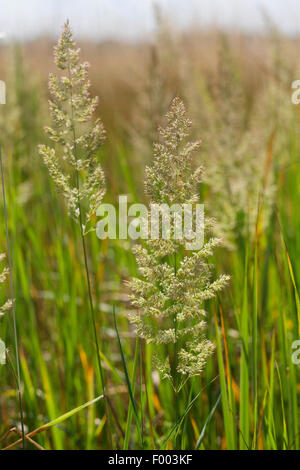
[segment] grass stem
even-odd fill
[[[13,330],[15,350],[16,362],[16,380],[18,396],[20,415],[21,424],[22,444],[23,449],[25,449],[25,441],[24,424],[23,407],[22,400],[21,383],[20,360],[19,356],[18,337],[16,315],[15,300],[15,296],[13,278],[12,263],[10,245],[8,226],[7,206],[6,202],[5,187],[4,174],[2,156],[2,150],[0,145],[0,160],[1,172],[2,188],[4,209],[5,221],[6,236],[8,259],[9,268],[10,276],[10,288],[12,304],[13,322]]]

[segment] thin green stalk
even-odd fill
[[[2,154],[1,145],[0,147],[0,160],[1,170],[2,188],[5,220],[6,236],[8,259],[9,268],[10,276],[10,287],[12,304],[13,320],[13,329],[15,349],[16,361],[16,379],[18,395],[20,414],[21,424],[22,442],[22,446],[24,450],[25,447],[24,419],[23,412],[21,385],[20,358],[19,355],[18,339],[15,304],[14,286],[13,279],[12,265],[10,247],[10,243],[9,239],[7,209],[5,191],[4,173],[3,169]]]
[[[141,431],[141,425],[138,412],[135,401],[134,396],[134,391],[136,386],[132,387],[130,381],[127,367],[124,353],[118,329],[116,320],[115,305],[113,306],[114,324],[116,333],[122,361],[126,382],[134,416],[136,423],[139,436],[141,443],[142,448],[144,449],[143,435]],[[134,372],[136,369],[137,363],[137,359],[135,357]],[[137,346],[138,349],[138,343]]]
[[[143,402],[143,376],[142,371],[143,357],[143,353],[142,344],[140,341],[140,362],[139,366],[140,370],[140,394],[141,410],[141,414],[140,418],[141,422],[141,426],[142,442],[144,442],[144,421]]]
[[[214,316],[215,322],[216,340],[217,354],[219,373],[220,380],[221,398],[222,408],[223,412],[224,426],[227,448],[229,450],[235,450],[236,448],[234,422],[234,417],[232,413],[231,404],[229,400],[228,395],[226,384],[226,377],[224,364],[222,347],[221,340],[217,318],[216,312]]]
[[[123,446],[123,450],[128,450],[129,444],[130,433],[132,417],[133,409],[133,405],[131,400],[130,399],[129,403],[127,416],[126,427],[124,442]],[[137,367],[139,350],[140,339],[138,338],[137,337],[136,343],[134,359],[133,364],[132,379],[131,377],[133,397],[135,392],[136,376]]]
[[[79,179],[79,173],[76,168],[76,184],[78,196],[79,219],[80,225],[80,233],[81,237],[85,268],[88,291],[89,303],[92,322],[93,332],[95,342],[98,368],[101,381],[103,395],[106,397],[106,390],[103,371],[100,354],[99,343],[96,325],[96,322],[91,289],[90,276],[87,257],[87,253],[83,229],[83,223],[82,210],[80,200],[79,192],[80,188]],[[74,122],[74,115],[73,100],[72,87],[70,91],[71,115],[71,125],[73,137],[74,149],[74,156],[77,161],[77,155],[76,134]],[[110,443],[112,443],[112,438],[109,419],[109,414],[106,399],[105,401],[105,410],[109,432],[108,432]],[[71,77],[70,65],[68,69],[69,77]]]
[[[248,323],[249,319],[248,302],[248,247],[246,250],[245,270],[244,277],[244,285],[243,300],[241,314],[241,321],[240,325],[242,345],[241,352],[240,377],[240,420],[239,424],[240,430],[240,449],[243,450],[249,449],[250,429],[249,413],[250,408],[249,387],[249,350],[248,345],[249,331],[249,327]]]
[[[255,251],[253,281],[253,314],[252,319],[253,323],[252,332],[252,347],[253,365],[252,363],[253,371],[253,378],[254,412],[254,432],[252,446],[255,450],[257,447],[257,434],[258,412],[258,398],[257,377],[258,375],[257,370],[258,366],[257,347],[257,334],[258,312],[257,278],[257,243],[255,246]]]
[[[178,395],[179,391],[178,376],[177,370],[178,364],[178,348],[177,333],[178,327],[177,314],[175,314],[175,338],[174,359],[174,383],[175,405],[175,410],[176,418],[175,420],[176,424],[179,418],[179,404]],[[174,257],[174,270],[175,278],[177,275],[177,257],[175,252]],[[179,437],[177,432],[175,440],[175,445],[176,449],[181,448],[179,441]]]
[[[181,425],[183,421],[188,414],[192,408],[194,404],[203,391],[216,380],[218,376],[214,377],[209,383],[200,390],[194,398],[190,401],[185,410],[183,414],[179,417],[177,421],[172,427],[167,436],[164,440],[160,448],[160,450],[165,450],[165,447],[174,432],[178,432],[178,429]]]
[[[100,355],[99,343],[98,338],[96,324],[95,314],[93,304],[91,289],[90,276],[87,258],[87,253],[82,224],[82,215],[81,206],[79,202],[80,223],[82,247],[83,251],[86,275],[87,284],[90,309],[92,321],[94,337],[96,347],[97,351],[97,360],[101,381],[103,393],[105,396],[105,387],[103,371]]]
[[[285,413],[284,401],[283,396],[283,391],[282,382],[279,369],[277,362],[276,363],[276,368],[278,376],[279,383],[280,389],[281,411],[282,409],[282,430],[283,428],[282,435],[282,445],[284,450],[287,450],[289,446],[288,444],[289,440],[288,441],[287,427]]]
[[[221,392],[218,396],[217,400],[212,408],[209,413],[206,419],[204,424],[197,442],[195,448],[195,450],[198,450],[200,447],[204,439],[206,430],[210,423],[216,410],[221,399],[222,394]]]

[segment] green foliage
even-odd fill
[[[42,427],[42,431],[32,436],[34,443],[26,440],[26,448],[67,449],[146,448],[223,449],[300,449],[299,424],[299,367],[292,362],[292,343],[299,338],[300,225],[300,172],[299,159],[300,139],[298,109],[290,104],[290,83],[282,73],[279,81],[274,67],[265,71],[255,63],[241,41],[239,46],[243,52],[240,56],[229,41],[227,46],[235,53],[235,62],[229,61],[221,98],[227,111],[220,108],[220,96],[215,96],[212,83],[219,79],[203,48],[195,41],[195,56],[186,44],[184,57],[189,67],[184,77],[187,107],[193,118],[193,126],[203,139],[202,152],[211,159],[209,178],[213,178],[215,168],[219,179],[200,186],[201,201],[209,205],[214,216],[228,209],[240,226],[238,237],[228,226],[232,250],[211,250],[213,280],[225,272],[231,275],[230,285],[217,295],[217,301],[204,299],[201,309],[206,311],[207,336],[216,348],[216,353],[209,358],[201,375],[190,378],[175,399],[169,381],[160,379],[151,364],[159,345],[137,340],[127,314],[134,314],[124,281],[138,277],[137,265],[129,242],[122,240],[99,241],[93,232],[86,240],[96,329],[102,333],[99,351],[89,333],[88,288],[85,282],[81,235],[73,219],[66,216],[64,203],[35,149],[38,141],[43,142],[37,127],[45,123],[46,88],[37,77],[45,65],[33,64],[28,54],[15,53],[16,62],[9,73],[15,79],[10,81],[7,109],[1,108],[1,127],[8,211],[8,226],[12,249],[16,313],[19,336],[25,430],[32,432]],[[99,83],[109,82],[101,100],[109,89],[119,98],[110,103],[105,115],[105,127],[111,130],[107,144],[101,148],[101,160],[107,183],[106,198],[114,202],[122,189],[134,202],[142,192],[144,176],[136,168],[132,148],[133,142],[125,130],[135,122],[132,115],[133,89],[139,89],[135,81],[125,75],[124,64],[117,64],[117,53],[110,49],[110,61],[118,65],[118,81],[103,55],[95,56],[92,70],[97,69]],[[8,349],[12,367],[2,365],[0,372],[0,435],[5,435],[12,425],[21,423],[14,372],[13,334],[9,310],[0,321],[0,336]],[[140,253],[147,272],[165,276],[164,289],[175,289],[169,267],[178,272],[184,256],[149,259],[141,246]],[[74,168],[70,147],[65,161],[62,142],[54,142],[53,147],[63,174],[70,177],[68,187],[74,188]],[[98,393],[97,352],[101,358],[105,377],[107,399],[99,399],[89,406]],[[218,166],[225,148],[225,164],[229,162],[237,141],[243,144],[234,158],[234,173]],[[68,35],[65,39],[71,47],[57,57],[58,65],[64,67],[66,58],[75,59],[77,53]],[[291,58],[293,49],[287,40],[280,51],[297,79]],[[169,163],[155,182],[167,186],[171,181]],[[233,205],[228,202],[228,182],[239,189]],[[271,62],[264,39],[260,38],[262,59],[267,64]],[[162,113],[148,107],[150,129]],[[117,114],[126,122],[126,129],[115,129],[112,124]],[[6,244],[2,204],[0,242],[3,251]],[[249,104],[234,98],[235,86],[244,92]],[[21,437],[8,433],[0,445],[4,447]],[[75,122],[81,134],[93,128],[89,123]],[[80,190],[85,183],[89,168],[80,168]],[[265,187],[276,187],[276,200],[264,195]],[[1,283],[1,306],[10,297]],[[114,324],[113,305],[117,305],[117,331]],[[215,46],[210,43],[209,57],[216,54]],[[257,169],[254,186],[250,175],[253,168]],[[63,127],[53,127],[60,140]],[[237,213],[235,207],[241,203],[245,214]],[[92,157],[96,169],[99,148]],[[169,356],[171,373],[175,349]],[[62,107],[67,112],[70,102],[69,97]],[[84,150],[80,147],[80,158],[84,166]],[[138,165],[147,166],[143,154]],[[124,82],[133,87],[125,94]],[[235,72],[244,68],[250,76]],[[81,201],[88,213],[89,209],[86,199]],[[207,119],[202,116],[204,101]],[[223,119],[228,110],[229,124]],[[52,149],[44,151],[52,158]],[[84,85],[76,84],[77,92]],[[102,181],[97,190],[103,191]]]

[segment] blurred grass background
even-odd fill
[[[214,216],[224,213],[224,200],[229,214],[238,219],[237,208],[223,191],[224,182],[240,183],[246,201],[255,185],[254,227],[247,224],[227,226],[231,243],[219,250],[213,262],[217,271],[232,275],[230,286],[216,302],[207,302],[209,338],[216,343],[217,349],[201,378],[193,378],[182,392],[179,406],[182,415],[192,400],[196,399],[180,426],[180,446],[184,449],[299,449],[299,367],[292,363],[292,342],[300,338],[300,305],[297,290],[300,278],[300,212],[299,108],[291,103],[291,82],[299,77],[297,58],[300,40],[282,36],[271,24],[264,35],[226,33],[216,30],[179,34],[158,17],[157,31],[152,43],[80,42],[81,57],[91,63],[90,77],[94,94],[100,97],[99,113],[107,130],[107,139],[99,155],[107,180],[106,202],[116,203],[119,194],[127,194],[131,201],[144,202],[143,183],[145,165],[150,163],[157,128],[173,96],[178,95],[184,99],[193,123],[193,133],[203,141],[198,163],[207,162],[210,178],[202,187],[202,199]],[[7,104],[0,109],[0,138],[4,161],[10,235],[12,250],[23,389],[24,422],[28,432],[100,395],[94,342],[91,333],[79,229],[67,216],[63,200],[57,193],[37,152],[37,144],[46,142],[42,127],[47,124],[48,73],[53,70],[53,41],[44,38],[23,44],[15,43],[0,47],[0,75],[7,85]],[[117,304],[117,322],[122,346],[139,413],[143,422],[144,448],[175,447],[175,437],[169,433],[176,420],[170,384],[159,380],[151,365],[151,346],[138,343],[127,319],[130,308],[124,281],[138,274],[129,241],[100,241],[93,232],[88,237],[88,253],[97,323],[102,339],[100,347],[110,405],[110,424],[114,448],[140,448],[141,444],[131,407],[113,317],[113,304]],[[109,447],[108,429],[102,401],[35,437],[37,443],[47,449],[104,449]],[[20,422],[15,383],[9,366],[0,368],[0,435]],[[1,321],[0,330],[14,361],[12,326],[10,318]],[[0,252],[6,251],[3,208],[1,203]],[[275,190],[270,201],[265,197],[264,190],[271,183]],[[250,220],[249,206],[244,207],[243,217]],[[241,160],[235,160],[239,148],[245,149]],[[0,445],[7,445],[15,438],[9,435]],[[256,169],[249,171],[255,161]]]

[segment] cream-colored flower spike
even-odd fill
[[[230,277],[222,274],[217,280],[211,280],[211,266],[206,259],[213,254],[215,248],[221,243],[220,239],[208,238],[201,250],[189,252],[185,251],[185,240],[148,240],[145,247],[137,245],[134,250],[141,278],[130,280],[129,285],[132,292],[131,300],[139,313],[130,315],[130,321],[134,324],[137,335],[151,343],[158,345],[174,345],[161,348],[168,353],[156,360],[156,365],[163,376],[172,380],[174,388],[178,390],[188,377],[200,375],[215,347],[205,336],[205,313],[202,302],[212,298],[225,287]],[[150,196],[150,203],[163,203],[172,204],[197,203],[202,169],[193,170],[193,153],[199,149],[199,142],[191,143],[186,142],[192,122],[187,118],[184,104],[179,98],[175,98],[166,116],[167,126],[159,130],[161,141],[154,145],[154,162],[152,167],[146,170],[145,192]],[[180,381],[175,380],[175,375],[181,377]]]
[[[45,130],[52,141],[60,146],[60,152],[55,148],[43,145],[39,145],[39,151],[57,187],[63,194],[67,201],[69,213],[75,220],[80,221],[80,211],[81,205],[86,208],[83,224],[92,224],[93,219],[105,193],[105,181],[104,174],[96,156],[97,152],[101,146],[105,137],[105,132],[102,122],[98,118],[92,125],[91,121],[98,102],[97,97],[92,98],[89,93],[90,83],[88,79],[88,70],[89,66],[87,62],[79,63],[79,52],[73,39],[72,33],[68,21],[64,26],[62,34],[55,49],[55,63],[62,73],[58,76],[50,73],[49,80],[49,89],[52,98],[49,102],[49,109],[53,123],[53,127],[46,127]]]
[[[6,349],[5,344],[1,338],[0,339],[0,364],[5,364],[6,360]],[[0,319],[12,306],[12,302],[11,300],[7,300],[4,304],[4,305],[0,306]],[[9,270],[6,266],[0,273],[0,282],[1,284],[5,282],[9,274]],[[5,254],[0,254],[0,262],[2,262],[5,258]]]

